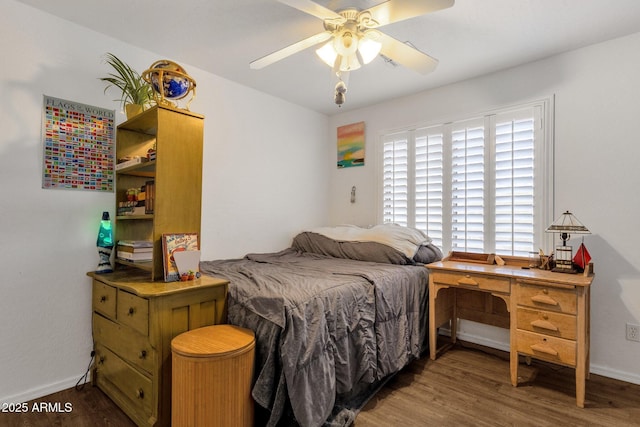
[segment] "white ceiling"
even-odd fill
[[[309,49],[260,70],[250,70],[251,61],[323,30],[321,20],[273,0],[111,0],[107,2],[92,0],[18,0],[24,3],[105,34],[164,56],[179,63],[192,65],[228,79],[329,115],[525,63],[580,47],[640,31],[640,0],[457,0],[452,8],[379,28],[400,41],[406,41],[440,61],[436,70],[427,76],[387,63],[379,56],[371,64],[351,73],[346,102],[340,109],[333,103],[333,85],[330,69],[315,56],[314,49]],[[364,9],[382,2],[382,0],[316,0],[320,4],[334,10],[355,7]]]

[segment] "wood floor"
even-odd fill
[[[508,355],[502,352],[474,347],[458,345],[433,361],[426,358],[415,361],[393,379],[365,406],[356,419],[355,427],[424,426],[617,426],[640,426],[640,386],[611,379],[592,374],[587,383],[585,410],[575,407],[574,370],[535,362],[531,366],[521,365],[519,374],[530,382],[515,388],[510,385]],[[88,384],[83,390],[69,389],[34,401],[36,402],[72,404],[72,411],[67,413],[38,413],[14,414],[0,413],[0,427],[47,427],[52,426],[75,427],[99,426],[130,427],[135,425],[100,390]],[[29,402],[30,409],[34,402]]]
[[[592,374],[586,385],[585,410],[575,406],[575,370],[550,364],[533,361],[531,367],[521,363],[518,374],[521,379],[518,387],[513,387],[510,381],[508,353],[460,343],[434,361],[425,357],[412,363],[389,382],[368,402],[356,419],[354,427],[420,426],[516,426],[520,427],[569,426],[640,426],[640,386]]]

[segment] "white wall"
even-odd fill
[[[101,57],[111,51],[141,71],[159,58],[171,58],[170,54],[146,52],[10,0],[4,0],[0,16],[0,51],[2,55],[0,74],[0,232],[0,269],[4,276],[0,284],[0,402],[23,401],[73,386],[88,365],[91,348],[91,287],[86,272],[95,269],[98,260],[95,244],[101,211],[108,210],[113,214],[115,203],[113,193],[41,189],[42,160],[41,119],[43,94],[117,110],[116,94],[103,94],[103,84],[97,79],[108,71]],[[328,120],[326,116],[302,108],[182,64],[198,82],[198,96],[190,108],[205,116],[205,135],[202,246],[204,259],[239,257],[250,251],[282,250],[300,229],[326,224],[328,188],[326,177]],[[118,112],[117,123],[124,119]]]
[[[328,118],[245,87],[225,81],[223,85],[213,82],[210,87],[198,92],[198,98],[211,99],[213,107],[205,120],[205,156],[203,172],[203,207],[202,211],[203,259],[216,259],[242,256],[249,252],[263,252],[283,249],[289,246],[294,235],[303,229],[327,223],[328,183],[326,178],[329,158],[326,148],[328,137]]]
[[[332,117],[330,121],[331,151],[335,157],[335,127],[364,120],[366,124],[366,167],[332,171],[330,183],[331,199],[330,223],[353,223],[363,225],[375,223],[377,218],[376,181],[376,144],[384,131],[436,120],[449,118],[555,95],[555,215],[570,209],[594,234],[585,237],[585,243],[595,261],[596,278],[592,290],[591,360],[593,372],[640,384],[640,343],[625,340],[626,322],[640,324],[640,225],[638,188],[640,184],[640,143],[638,139],[637,125],[640,114],[640,33],[507,70]],[[499,331],[465,322],[460,333],[476,340],[486,333],[499,347],[508,345],[508,336]],[[358,189],[358,202],[354,205],[349,203],[348,193],[354,184]]]

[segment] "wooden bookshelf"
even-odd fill
[[[155,149],[155,159],[116,170],[116,213],[120,202],[127,200],[127,190],[131,188],[140,188],[150,181],[154,181],[153,202],[153,212],[142,215],[115,215],[115,242],[122,240],[148,240],[153,242],[153,258],[151,262],[141,263],[121,260],[116,257],[116,265],[138,268],[151,273],[151,280],[163,280],[163,267],[161,238],[164,233],[201,233],[201,208],[204,116],[187,111],[163,106],[155,106],[128,120],[117,127],[116,138],[116,158],[137,157],[146,157],[150,149]]]

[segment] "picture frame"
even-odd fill
[[[162,235],[162,252],[164,272],[164,281],[167,282],[177,281],[181,280],[179,270],[174,257],[174,252],[185,251],[199,251],[199,244],[198,233],[178,233],[174,234],[166,233]],[[199,273],[199,266],[195,267],[198,271],[194,271],[194,274]]]
[[[361,166],[365,166],[365,121],[337,127],[337,165],[338,169]]]
[[[107,192],[113,192],[115,179],[114,166],[115,110],[88,105],[73,101],[43,95],[42,126],[42,143],[43,153],[42,176],[42,189],[85,190]]]

